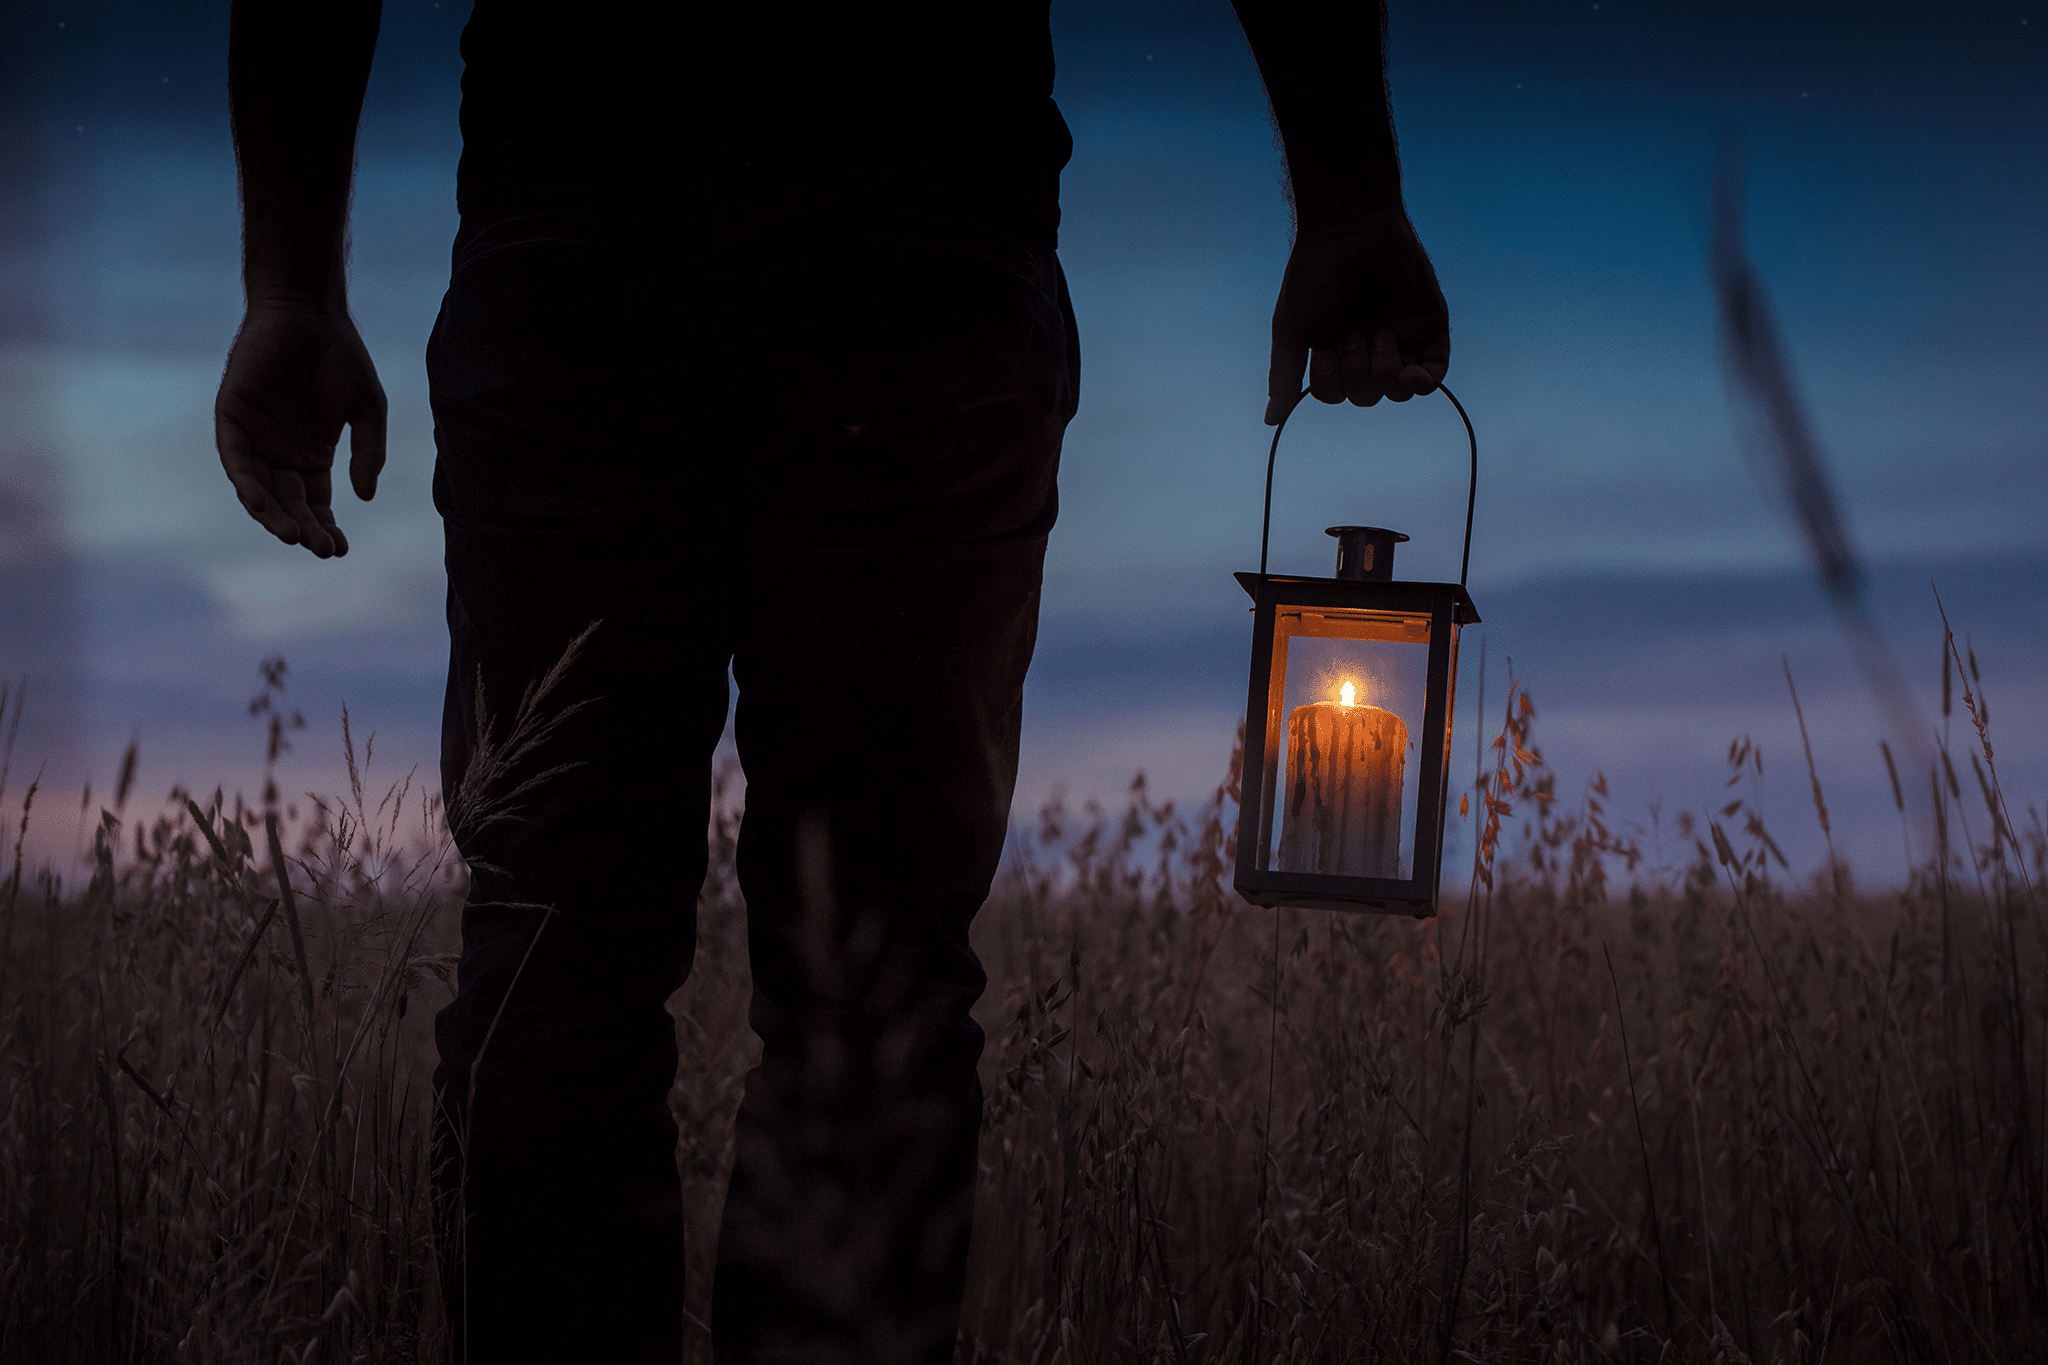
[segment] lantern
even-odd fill
[[[1336,526],[1326,532],[1337,539],[1336,572],[1330,579],[1266,574],[1263,537],[1260,573],[1235,575],[1254,602],[1253,648],[1248,692],[1235,887],[1257,905],[1386,911],[1428,917],[1435,913],[1447,796],[1459,630],[1480,620],[1460,578],[1458,584],[1394,581],[1394,547],[1409,537],[1377,526]],[[1465,546],[1468,565],[1477,461],[1474,436]],[[1267,516],[1270,522],[1272,455],[1268,455]]]

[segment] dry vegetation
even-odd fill
[[[1488,849],[1472,898],[1435,922],[1249,909],[1228,892],[1233,782],[1192,816],[1150,802],[1141,782],[1124,813],[1044,811],[976,929],[991,976],[982,1195],[960,1358],[978,1362],[1273,1361],[2023,1361],[2048,1357],[2048,920],[2041,915],[2042,819],[2010,820],[1983,734],[1933,764],[1937,846],[1904,892],[1858,893],[1841,867],[1795,884],[1744,794],[1759,757],[1738,741],[1725,805],[1681,823],[1692,861],[1658,871],[1606,822],[1600,789],[1563,804],[1529,736],[1534,709],[1515,697],[1476,809]],[[460,885],[433,802],[399,791],[367,804],[359,782],[348,801],[313,808],[280,845],[262,807],[215,798],[130,827],[106,815],[85,886],[13,872],[0,897],[0,1361],[416,1361],[442,1358],[424,1182],[426,1083]],[[687,1068],[675,1092],[693,1217],[689,1308],[701,1319],[737,1079],[752,1059],[730,800],[721,802],[697,973],[675,1004]],[[1964,685],[1956,719],[1982,720],[1980,696]]]

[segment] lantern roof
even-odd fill
[[[1273,590],[1275,598],[1307,605],[1377,607],[1390,610],[1427,610],[1449,593],[1454,621],[1460,626],[1479,623],[1481,619],[1466,589],[1461,584],[1403,580],[1366,580],[1236,572],[1234,577],[1256,604],[1260,599],[1262,586]]]

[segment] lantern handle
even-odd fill
[[[1468,482],[1468,500],[1459,585],[1465,587],[1468,571],[1476,493],[1478,462],[1476,435],[1468,415],[1460,402],[1446,385],[1439,383],[1436,388],[1451,402],[1464,424],[1470,446],[1471,470]],[[1266,575],[1268,555],[1273,477],[1279,439],[1287,421],[1301,401],[1308,396],[1309,390],[1305,387],[1288,406],[1276,426],[1270,447],[1266,477],[1259,574],[1262,578]]]

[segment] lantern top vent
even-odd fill
[[[1395,544],[1410,540],[1406,534],[1384,528],[1365,526],[1335,526],[1326,528],[1326,534],[1338,540],[1335,578],[1349,581],[1391,581]]]

